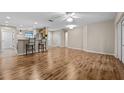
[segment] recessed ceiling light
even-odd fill
[[[11,17],[7,16],[6,17],[7,19],[11,19]]]
[[[39,23],[38,22],[34,22],[35,25]]]
[[[74,19],[70,17],[68,18],[67,19],[68,22],[72,22],[73,20]]]

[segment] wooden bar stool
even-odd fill
[[[34,53],[35,49],[35,43],[36,39],[34,38],[29,38],[28,43],[26,45],[26,56],[28,53],[28,51],[32,51],[32,55]]]
[[[38,51],[39,53],[41,49],[41,53],[42,52],[46,51],[46,40],[42,39],[39,41],[38,47]]]
[[[39,53],[41,49],[41,52],[44,52],[44,44],[40,43],[38,45],[38,51]]]

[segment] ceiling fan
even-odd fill
[[[59,19],[60,18],[62,18],[62,22],[63,21],[73,22],[74,19],[81,18],[77,16],[77,13],[73,12],[65,12],[65,14],[61,16],[57,16],[53,17],[48,20],[49,22],[53,22]]]

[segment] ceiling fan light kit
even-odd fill
[[[76,25],[73,25],[76,23],[74,21],[76,20],[74,19],[81,18],[77,16],[77,13],[73,12],[67,12],[62,16],[57,16],[53,17],[47,21],[51,22],[55,22],[57,19],[61,18],[63,22],[64,21],[65,21],[69,23],[70,24],[66,25],[66,28],[72,29],[76,27]]]
[[[68,22],[73,22],[73,18],[70,17],[68,18],[67,19]]]
[[[70,29],[72,29],[76,27],[76,25],[67,25],[66,27]]]

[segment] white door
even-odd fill
[[[118,33],[117,31],[118,37],[118,51],[117,49],[118,53],[118,57],[121,61],[122,60],[121,56],[122,58],[122,54],[121,51],[122,53],[121,44],[121,29],[122,31],[121,27],[122,25],[121,24],[121,20],[118,25]]]
[[[55,42],[56,47],[60,47],[61,45],[61,33],[58,32],[56,35],[55,40],[54,38]]]
[[[52,45],[52,32],[48,32],[48,47],[51,47]]]
[[[2,49],[14,48],[13,47],[13,32],[9,31],[2,31]]]
[[[68,47],[68,32],[65,32],[65,47]]]
[[[122,28],[122,61],[124,64],[124,25]]]
[[[60,31],[58,32],[53,32],[53,43],[54,45],[52,46],[57,47],[61,47],[61,32]]]

